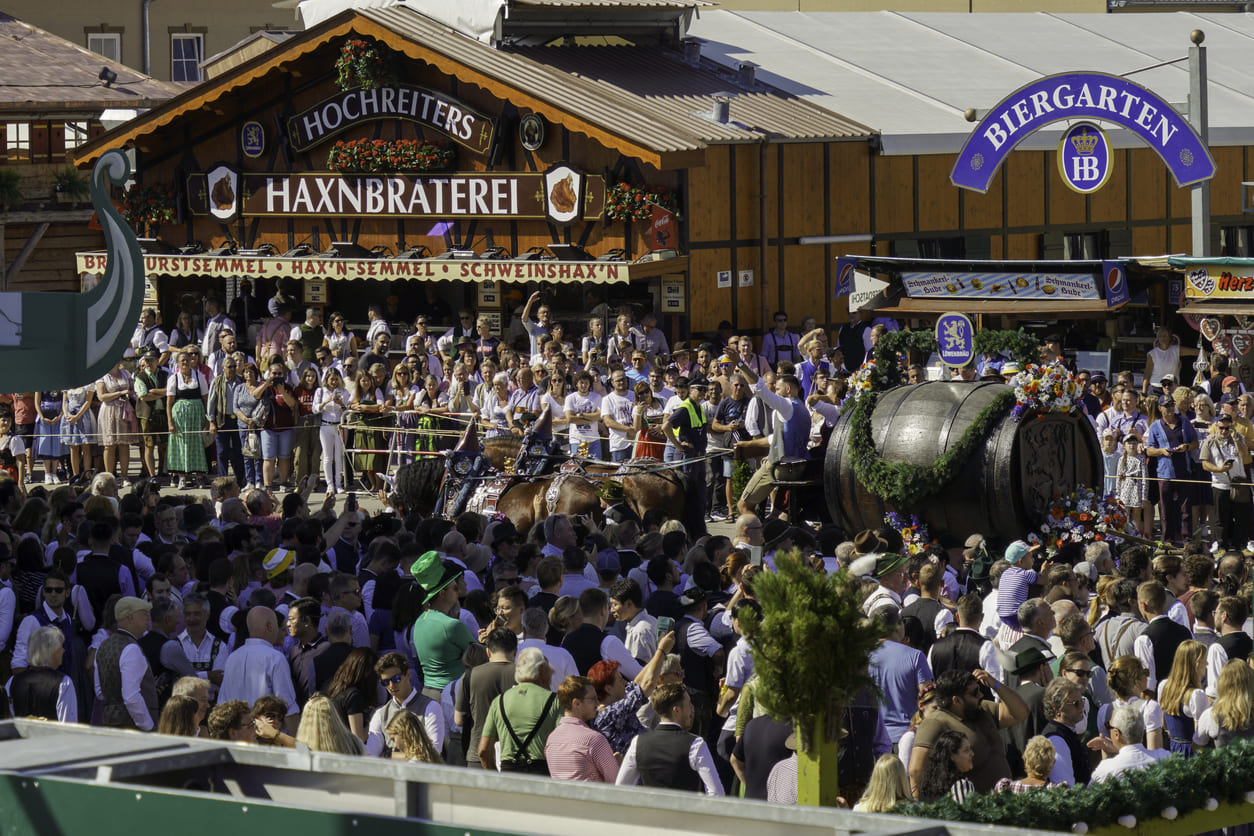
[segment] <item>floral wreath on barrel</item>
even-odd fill
[[[880,394],[900,385],[901,373],[898,352],[917,353],[927,356],[938,350],[935,334],[928,331],[892,331],[882,336],[876,344],[873,358],[855,373],[856,393],[843,408],[852,410],[849,443],[852,466],[859,482],[875,496],[899,509],[911,507],[936,494],[956,478],[972,454],[1009,410],[1016,408],[1016,419],[1032,408],[1038,413],[1052,410],[1054,398],[1043,399],[1028,390],[1035,387],[1018,385],[996,396],[976,417],[957,442],[930,464],[924,466],[885,461],[876,449],[872,436],[871,419]],[[1035,369],[1039,354],[1037,337],[1021,329],[1017,331],[980,331],[975,333],[975,352],[984,355],[1005,355]],[[1024,376],[1024,385],[1045,374],[1038,370]],[[1071,414],[1075,408],[1073,403],[1060,404],[1058,410]],[[1068,384],[1064,379],[1060,385],[1064,391]],[[1051,370],[1050,377],[1058,375]]]

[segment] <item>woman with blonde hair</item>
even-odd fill
[[[1110,608],[1111,604],[1109,599],[1113,594],[1113,588],[1118,579],[1108,575],[1099,576],[1095,590],[1095,594],[1091,597],[1087,620],[1090,626],[1095,626]]]
[[[1027,741],[1023,754],[1026,778],[1013,781],[1007,778],[1000,779],[994,787],[995,792],[1009,791],[1016,794],[1020,794],[1040,789],[1046,789],[1068,785],[1064,782],[1055,783],[1048,780],[1057,756],[1057,752],[1053,743],[1046,737],[1038,735]]]
[[[900,803],[913,800],[911,795],[907,771],[899,758],[890,753],[881,756],[875,764],[867,786],[861,798],[853,807],[853,812],[865,812],[878,813],[889,812]]]
[[[1197,746],[1212,744],[1216,749],[1225,748],[1235,739],[1254,737],[1254,672],[1244,659],[1231,659],[1221,670],[1216,683],[1217,698],[1198,720],[1193,740]]]
[[[1147,695],[1148,668],[1134,655],[1125,655],[1114,660],[1108,671],[1108,684],[1114,700],[1099,707],[1097,719],[1097,729],[1105,729],[1114,708],[1123,705],[1134,707],[1141,713],[1144,722],[1146,736],[1145,747],[1150,750],[1163,748],[1163,710],[1159,703]]]
[[[351,731],[330,699],[322,694],[314,694],[306,704],[302,713],[296,737],[297,742],[304,744],[314,751],[346,755],[362,755],[366,752],[363,743]]]
[[[1186,758],[1192,757],[1195,725],[1208,705],[1208,699],[1200,686],[1207,662],[1207,647],[1198,641],[1186,640],[1179,645],[1174,657],[1170,674],[1159,686],[1158,694],[1169,739],[1167,747],[1169,751],[1180,754]]]
[[[384,733],[393,740],[392,760],[438,764],[444,764],[443,759],[435,749],[420,719],[410,711],[400,711],[389,723]]]

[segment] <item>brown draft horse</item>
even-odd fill
[[[525,531],[552,513],[591,516],[598,524],[602,523],[600,502],[595,493],[602,478],[587,479],[575,473],[534,476],[510,486],[498,500],[497,510],[511,520],[519,531]],[[624,486],[625,499],[639,517],[652,509],[681,510],[680,520],[693,539],[707,533],[698,490],[705,486],[694,486],[687,475],[675,469],[651,470],[661,463],[645,459],[628,464],[628,470],[644,471],[617,476]],[[396,487],[401,505],[407,512],[432,513],[444,475],[444,459],[437,457],[421,457],[412,464],[403,467],[397,472]],[[522,446],[518,439],[487,439],[481,448],[498,474],[507,459],[517,459]],[[587,473],[608,477],[619,472],[621,466],[613,463],[588,463],[584,468]],[[546,496],[555,478],[560,481],[558,496],[551,512]],[[466,450],[468,445],[478,445],[472,423],[458,448]]]

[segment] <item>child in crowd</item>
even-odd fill
[[[1122,451],[1117,469],[1117,484],[1116,495],[1128,510],[1130,520],[1142,534],[1148,536],[1152,530],[1153,512],[1148,493],[1147,468],[1143,444],[1140,438],[1130,432],[1122,440]]]

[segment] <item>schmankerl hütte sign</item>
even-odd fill
[[[955,186],[985,193],[1001,165],[1014,147],[1036,131],[1055,122],[1080,119],[1101,120],[1119,125],[1135,133],[1163,160],[1179,187],[1189,186],[1210,179],[1217,169],[1209,151],[1190,124],[1157,94],[1127,79],[1102,73],[1078,72],[1045,77],[1020,88],[993,107],[972,132],[951,170],[951,181]]]

